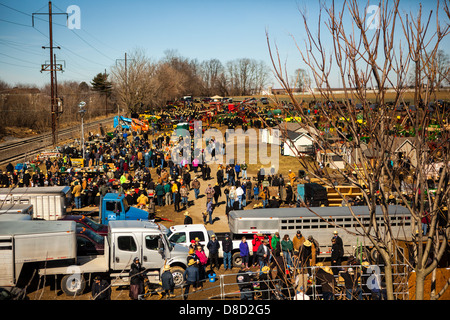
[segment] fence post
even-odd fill
[[[224,275],[222,275],[224,274],[220,275],[219,279],[220,291],[221,300],[224,300]]]

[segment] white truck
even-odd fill
[[[357,255],[362,252],[375,261],[377,253],[370,241],[364,234],[360,221],[367,229],[371,222],[370,212],[367,206],[357,206],[345,207],[318,207],[308,208],[304,207],[294,208],[276,208],[230,211],[229,216],[229,226],[231,239],[238,239],[244,235],[251,238],[256,233],[271,235],[278,231],[281,239],[287,234],[292,239],[299,230],[305,238],[312,236],[320,245],[320,258],[327,258],[331,256],[331,239],[336,229],[343,241],[344,251],[344,256]],[[388,205],[391,233],[396,235],[411,234],[411,216],[409,211],[406,207],[399,205]],[[381,206],[377,206],[375,213],[375,220],[381,233],[386,232]]]
[[[0,221],[23,220],[32,220],[33,212],[33,206],[30,204],[22,204],[0,203]]]
[[[210,230],[207,230],[205,226],[201,224],[191,224],[187,225],[177,225],[169,227],[168,240],[173,243],[181,245],[188,248],[192,240],[199,239],[199,243],[203,245],[206,255],[208,256],[209,252],[207,245],[213,234],[215,235],[220,244],[219,254],[219,258],[223,258],[223,254],[222,241],[227,233],[226,232],[220,233],[216,233]],[[233,245],[232,254],[232,262],[234,267],[239,267],[241,264],[241,259],[240,255],[239,246],[241,242],[241,238],[232,240]],[[252,255],[252,243],[253,235],[250,235],[250,237],[246,237],[247,242],[249,247],[250,255]],[[228,233],[230,236],[231,238],[231,233]]]
[[[257,234],[270,236],[278,231],[281,239],[287,234],[292,240],[297,231],[301,231],[305,238],[312,236],[318,243],[320,248],[319,257],[328,259],[331,255],[331,238],[336,229],[343,241],[344,249],[344,256],[364,254],[375,262],[377,254],[369,239],[365,238],[363,231],[357,219],[367,228],[370,222],[370,213],[367,206],[352,206],[352,210],[356,217],[352,215],[349,207],[340,207],[288,208],[277,208],[231,211],[229,215],[229,235],[233,243],[232,260],[233,266],[240,266],[241,260],[239,253],[239,247],[242,237],[246,237],[250,252],[252,256],[252,238]],[[188,247],[192,239],[199,238],[200,242],[205,247],[205,251],[208,255],[207,243],[210,239],[212,234],[215,234],[220,243],[226,233],[216,233],[209,231],[201,224],[192,224],[190,225],[178,225],[170,227],[168,237],[169,241]],[[393,234],[402,234],[411,230],[411,216],[407,208],[399,205],[389,205],[389,218]],[[381,207],[376,208],[376,220],[378,227],[384,229]],[[223,257],[222,247],[219,251],[219,258]]]
[[[0,224],[0,287],[12,288],[18,285],[20,276],[27,276],[21,272],[25,264],[32,264],[39,268],[46,264],[50,264],[54,261],[64,261],[70,265],[76,258],[76,223],[71,221],[2,221]],[[29,279],[23,278],[26,283]]]
[[[138,221],[122,220],[120,221],[110,221],[108,235],[105,239],[104,255],[78,257],[74,263],[69,264],[65,261],[58,265],[39,269],[39,275],[52,275],[61,277],[61,288],[66,295],[73,296],[83,294],[87,284],[96,275],[101,275],[105,278],[110,278],[112,286],[129,285],[129,270],[134,258],[138,257],[146,271],[147,278],[151,284],[158,284],[165,265],[169,265],[176,285],[180,285],[184,282],[183,273],[187,266],[186,258],[188,254],[188,249],[182,246],[172,244],[167,238],[167,229],[153,222],[147,221]]]
[[[5,188],[0,188],[0,202],[4,206],[8,204],[27,204],[33,206],[33,219],[52,220],[58,220],[66,214],[66,209],[68,205],[68,197],[67,197],[71,190],[69,186],[53,186],[51,187],[39,187]]]
[[[104,254],[93,256],[77,256],[76,222],[72,221],[55,221],[33,220],[30,221],[5,221],[0,224],[0,287],[13,287],[18,286],[18,281],[24,263],[33,263],[31,270],[37,270],[40,277],[53,276],[59,280],[62,291],[67,295],[73,296],[82,294],[96,275],[101,275],[105,278],[110,278],[112,286],[128,285],[130,265],[135,257],[139,258],[150,283],[159,284],[164,265],[170,265],[176,285],[182,285],[188,249],[178,245],[174,245],[169,242],[166,235],[167,229],[155,223],[147,221],[109,221],[109,232],[105,240]],[[23,274],[23,285],[31,279]]]

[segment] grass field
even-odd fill
[[[245,98],[255,97],[257,99],[264,97],[268,98],[272,102],[276,100],[281,101],[290,101],[289,95],[255,95],[251,96],[241,97],[243,96],[231,97],[235,100],[242,100]],[[320,100],[321,98],[319,92],[315,92],[314,95],[309,93],[303,93],[295,95],[296,100],[300,102],[308,102],[312,101],[316,99]],[[432,96],[430,100],[450,100],[450,89],[442,89],[442,90],[435,92]],[[414,91],[411,89],[409,89],[403,93],[403,97],[406,102],[411,104],[414,100]],[[385,101],[387,102],[394,101],[396,93],[391,90],[388,90],[385,95]],[[346,98],[345,93],[338,92],[333,94],[337,100],[341,100]],[[372,103],[375,99],[375,94],[367,90],[367,97]],[[350,93],[348,98],[352,99],[356,99],[356,95]]]

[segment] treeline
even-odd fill
[[[262,61],[247,58],[235,59],[223,63],[217,59],[201,61],[180,56],[176,51],[170,50],[166,51],[164,57],[156,62],[147,57],[142,50],[137,49],[128,55],[126,65],[124,59],[112,66],[109,73],[102,72],[97,74],[89,83],[72,81],[58,82],[57,87],[57,96],[62,113],[58,114],[58,123],[61,127],[68,123],[80,120],[78,105],[82,100],[87,103],[85,119],[111,113],[130,113],[158,109],[165,106],[168,101],[173,101],[187,95],[191,95],[196,97],[217,95],[226,96],[241,96],[259,94],[267,85],[269,70],[268,66]],[[15,126],[29,128],[39,132],[47,131],[51,126],[50,85],[39,88],[33,85],[20,84],[13,87],[4,81],[0,79],[0,111],[3,115],[0,119],[0,134],[4,134],[6,126]]]
[[[258,94],[267,85],[269,70],[268,66],[262,61],[246,58],[231,60],[224,63],[217,59],[213,59],[202,61],[186,58],[179,55],[174,51],[166,51],[164,57],[159,61],[153,62],[140,50],[136,50],[128,56],[126,66],[123,60],[111,68],[112,93],[116,95],[117,101],[120,105],[128,106],[129,111],[137,112],[165,105],[167,101],[179,98],[184,95],[203,96],[221,95],[226,96],[237,96]]]
[[[13,87],[8,84],[4,81],[0,80],[0,111],[2,115],[0,118],[0,136],[5,134],[6,127],[10,126],[28,128],[38,132],[43,132],[48,131],[51,126],[50,84],[41,88],[31,85],[20,84]],[[85,114],[85,119],[93,118],[102,115],[117,111],[115,103],[111,95],[106,102],[105,97],[102,93],[93,91],[90,85],[85,82],[65,81],[58,84],[59,111],[57,124],[61,127],[81,120],[78,105],[81,101],[86,101],[89,106],[89,112]]]

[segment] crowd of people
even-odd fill
[[[98,206],[100,198],[109,192],[125,193],[129,205],[150,209],[150,204],[161,207],[172,206],[174,212],[186,211],[203,193],[206,198],[206,205],[203,209],[203,223],[214,224],[214,209],[224,204],[226,215],[232,210],[243,210],[253,203],[253,209],[264,208],[278,208],[282,206],[298,206],[295,187],[297,176],[290,169],[287,177],[275,172],[273,168],[260,167],[255,176],[248,173],[248,163],[238,163],[218,164],[214,184],[213,171],[206,158],[215,159],[216,155],[223,154],[227,151],[213,139],[208,140],[205,149],[189,146],[194,159],[190,162],[180,161],[186,146],[184,140],[173,132],[158,131],[161,127],[155,127],[152,135],[122,129],[119,125],[108,135],[101,127],[99,135],[90,134],[83,157],[82,148],[68,145],[59,148],[59,156],[40,160],[31,164],[23,164],[20,168],[10,163],[0,175],[0,187],[14,188],[56,186],[70,186],[69,201],[73,207],[79,209],[89,206]],[[251,267],[259,267],[258,277],[269,277],[269,270],[277,269],[277,277],[285,279],[286,270],[317,266],[317,257],[320,245],[311,237],[305,239],[299,231],[292,241],[287,234],[281,239],[278,233],[271,236],[256,235],[251,240],[253,253],[249,252],[248,240],[243,238],[239,248],[243,268],[239,271],[237,282],[245,278]],[[224,252],[223,266],[226,270],[232,268],[231,255],[232,243],[228,236],[220,243],[214,238],[207,244],[209,253],[207,258],[202,246],[195,242],[190,248],[185,275],[184,297],[188,296],[191,285],[196,290],[207,277],[206,266],[210,263],[210,271],[218,270],[219,264],[217,253],[220,245]],[[220,124],[233,128],[240,124],[245,129],[248,125],[257,127],[262,125],[259,119],[244,121],[242,117],[220,119]],[[206,120],[196,108],[169,115],[171,119],[179,121]],[[332,267],[342,265],[341,244],[336,237],[332,247]],[[137,277],[139,286],[130,287],[130,297],[136,298],[142,292],[141,279]],[[167,295],[173,294],[173,284],[165,286],[165,282],[171,279],[167,273],[162,283]],[[242,282],[240,288],[243,297],[251,297]],[[141,273],[139,261],[133,261],[137,269],[132,272]],[[73,160],[83,159],[84,165],[77,167]],[[305,293],[303,285],[297,287],[298,294]],[[98,286],[102,289],[103,283],[99,278]],[[341,273],[334,271],[334,278]],[[192,219],[186,213],[186,219]]]
[[[312,237],[305,238],[299,229],[292,241],[287,234],[281,239],[278,231],[272,235],[266,234],[256,234],[251,241],[251,254],[247,240],[244,236],[238,246],[242,264],[229,274],[234,277],[239,289],[240,300],[250,300],[259,299],[268,300],[273,299],[278,300],[282,299],[309,300],[313,298],[327,300],[343,299],[350,300],[362,300],[364,295],[370,299],[377,300],[386,299],[386,293],[382,286],[380,275],[371,271],[369,261],[359,261],[354,257],[350,256],[347,262],[343,266],[343,242],[336,230],[332,235],[332,266],[326,266],[318,260],[320,248],[316,240]],[[203,288],[204,282],[216,277],[222,263],[225,270],[233,270],[233,264],[231,254],[233,247],[233,242],[227,233],[224,239],[218,240],[214,234],[204,246],[197,238],[191,242],[186,260],[188,266],[184,272],[184,282],[181,288],[180,296],[185,300],[189,298],[190,291],[197,292]],[[144,278],[136,275],[142,275],[145,270],[141,267],[137,257],[132,266],[132,274],[135,278],[130,289],[130,297],[135,300],[140,295],[144,294]],[[169,298],[178,297],[173,293],[176,287],[169,267],[165,265],[161,283],[160,298]],[[223,253],[223,259],[218,259],[218,252],[222,247]],[[205,246],[208,250],[208,256],[205,252]],[[311,280],[314,275],[314,286]],[[338,264],[333,259],[339,260]]]

